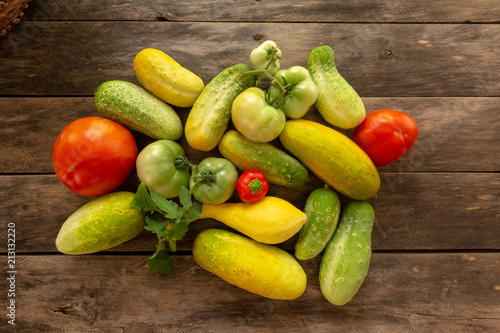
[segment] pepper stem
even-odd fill
[[[263,189],[262,188],[263,182],[256,178],[254,178],[248,185],[249,190],[250,188],[251,194],[254,194]]]

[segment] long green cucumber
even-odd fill
[[[215,229],[207,229],[198,234],[193,244],[193,255],[196,262],[203,268],[211,272],[230,283],[248,291],[272,299],[294,299],[302,295],[305,290],[307,279],[306,275],[300,264],[296,261],[294,257],[285,251],[275,246],[260,243],[244,236],[223,230]]]
[[[303,260],[311,259],[323,251],[332,237],[338,223],[340,212],[340,201],[337,193],[327,186],[315,189],[308,197],[304,209],[304,213],[308,216],[308,220],[299,232],[299,236],[295,248],[295,255],[298,259]]]
[[[334,53],[331,47],[326,45],[322,45],[313,49],[310,53],[308,59],[308,69],[315,84],[318,90],[318,97],[316,101],[315,106],[319,112],[327,122],[337,127],[345,129],[353,128],[360,124],[364,119],[366,115],[365,107],[360,97],[351,85],[341,76],[336,67]]]
[[[331,240],[324,251],[319,270],[319,282],[321,291],[327,300],[333,304],[338,305],[343,305],[350,301],[357,292],[362,284],[368,272],[371,254],[371,232],[373,227],[375,216],[372,206],[367,201],[351,201],[344,207],[339,224]]]
[[[241,170],[257,170],[263,172],[268,182],[279,185],[291,188],[300,188],[306,185],[309,179],[308,170],[304,165],[285,152],[268,143],[257,143],[248,139],[238,132],[233,130],[226,132],[220,141],[218,147],[220,153],[234,164]]]
[[[56,247],[61,253],[74,255],[94,253],[108,249],[130,240],[139,234],[143,229],[145,221],[143,213],[129,205],[135,195],[133,192],[120,191],[107,194],[92,200],[75,211],[63,224],[56,239]]]
[[[132,83],[118,80],[114,80],[105,82],[98,87],[95,93],[94,99],[94,103],[97,109],[102,116],[120,123],[130,129],[144,134],[155,139],[166,139],[175,141],[181,137],[183,129],[181,121],[176,112],[167,104],[162,100],[146,90]]]
[[[380,186],[380,178],[377,170],[370,158],[356,143],[343,134],[327,126],[308,120],[300,119],[287,121],[286,125],[280,136],[280,140],[286,150],[303,163],[308,169],[338,192],[353,199],[364,200],[376,195]]]
[[[202,151],[209,151],[215,148],[219,142],[227,128],[231,117],[231,109],[234,99],[242,92],[246,89],[253,86],[255,81],[254,76],[243,76],[242,74],[252,69],[247,64],[237,64],[224,70],[209,83],[205,87],[195,102],[188,116],[185,127],[185,133],[188,144],[193,148]]]

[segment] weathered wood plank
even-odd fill
[[[500,173],[385,173],[381,175],[382,185],[377,197],[369,200],[375,209],[376,218],[372,239],[373,249],[378,250],[472,250],[477,249],[488,250],[500,250]],[[55,239],[63,222],[77,209],[92,199],[72,193],[62,185],[54,175],[0,176],[0,220],[5,229],[9,222],[16,222],[16,238],[17,250],[24,253],[56,252]],[[302,189],[293,191],[277,186],[272,186],[268,194],[281,197],[303,210],[308,194],[324,184],[313,175],[308,184]],[[111,250],[121,252],[145,252],[145,256],[154,251],[157,240],[151,233],[145,231],[136,238]],[[203,230],[214,227],[228,229],[222,223],[209,219],[204,219],[191,224],[189,232],[178,244],[179,251],[190,251],[195,236]],[[120,190],[135,191],[139,182],[134,174]],[[7,252],[6,233],[0,233],[0,252]],[[279,246],[288,250],[293,250],[297,235]],[[229,201],[237,202],[237,193]],[[342,205],[348,200],[342,197]]]
[[[305,294],[293,301],[271,300],[250,293],[231,285],[199,267],[190,256],[174,256],[173,261],[177,274],[176,279],[166,275],[148,274],[141,258],[136,256],[17,256],[16,261],[18,272],[16,278],[16,332],[159,332],[174,331],[217,332],[266,332],[275,331],[298,332],[312,331],[317,332],[347,331],[406,332],[496,332],[500,326],[499,280],[500,272],[500,253],[416,254],[394,254],[374,253],[367,278],[351,302],[343,306],[335,306],[327,302],[322,295],[317,281],[319,258],[301,262],[309,278]],[[6,321],[2,320],[2,332],[9,332]],[[2,290],[7,290],[7,279],[1,279]],[[6,257],[0,257],[1,266],[6,267]]]
[[[500,98],[389,98],[367,97],[363,100],[368,113],[378,109],[386,108],[404,111],[412,116],[417,121],[420,131],[419,138],[414,147],[402,158],[393,164],[383,168],[379,168],[380,172],[447,171],[500,171],[500,160],[495,156],[500,156],[500,114],[497,110],[500,102]],[[51,154],[53,144],[62,129],[73,120],[87,116],[98,116],[91,97],[81,97],[69,98],[0,98],[1,111],[0,116],[0,173],[53,173]],[[217,150],[210,153],[198,152],[188,146],[184,136],[179,141],[189,158],[198,162],[204,157],[218,154]],[[311,108],[305,118],[327,124],[315,109]],[[135,132],[139,150],[153,140]],[[177,109],[184,124],[190,109]],[[341,131],[351,137],[353,131]],[[274,143],[282,148],[277,139]]]
[[[77,3],[60,0],[36,0],[27,14],[27,19],[46,20],[155,20],[182,21],[251,21],[294,22],[427,22],[470,22],[493,23],[498,22],[500,15],[500,6],[497,0],[460,1],[440,0],[417,0],[406,1],[402,0],[388,1],[360,0],[345,2],[336,2],[315,0],[298,3],[292,0],[268,1],[253,0],[241,1],[228,0],[210,1],[190,1],[186,0],[164,1],[126,1],[110,0],[97,2],[86,0]]]
[[[240,62],[249,63],[249,55],[252,49],[267,39],[275,40],[284,52],[283,68],[305,64],[310,51],[320,43],[331,45],[336,53],[337,66],[340,72],[362,97],[399,96],[500,96],[500,48],[500,24],[362,24],[270,23],[211,23],[133,22],[67,22],[33,21],[26,22],[3,40],[0,45],[0,94],[4,96],[15,95],[53,95],[92,95],[98,85],[107,80],[118,79],[136,82],[132,67],[132,59],[142,48],[151,47],[161,49],[208,82],[225,68]]]

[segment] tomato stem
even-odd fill
[[[277,64],[276,66],[276,61],[284,58],[277,56],[278,48],[277,48],[273,46],[268,52],[268,56],[267,57],[269,60],[265,68],[265,70],[269,70],[267,69],[272,65],[274,65],[275,68],[278,68]]]
[[[191,169],[192,169],[196,166],[192,164],[191,164],[188,159],[184,156],[180,156],[180,155],[176,157],[174,161],[174,164],[177,170],[184,170],[189,167]]]
[[[253,70],[247,71],[242,74],[244,77],[251,76],[258,76],[263,75],[267,77],[272,80],[274,79],[274,78],[268,71],[264,69],[265,70]]]
[[[197,185],[204,184],[204,183],[209,185],[215,182],[215,176],[210,170],[206,172],[201,172],[199,176],[196,176],[193,178],[197,179],[196,184]]]
[[[248,71],[242,74],[244,76],[258,76],[262,75],[266,77],[271,80],[270,84],[273,85],[279,89],[279,94],[271,101],[268,96],[268,94],[266,94],[266,101],[269,105],[274,107],[275,108],[279,108],[281,105],[281,101],[282,97],[286,94],[287,90],[286,88],[289,87],[296,85],[294,84],[290,84],[286,86],[284,86],[271,74],[266,70],[251,70],[253,71]]]

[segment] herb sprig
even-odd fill
[[[169,252],[173,252],[177,251],[176,242],[184,237],[188,230],[189,223],[197,219],[201,213],[202,209],[202,203],[191,201],[191,193],[186,187],[182,187],[179,196],[181,207],[175,202],[164,197],[150,189],[148,190],[142,182],[139,186],[135,196],[130,205],[144,212],[147,225],[143,228],[157,235],[158,239],[157,250],[151,257],[147,259],[148,272],[151,273],[157,271],[164,273],[168,273],[175,277],[175,274]]]

